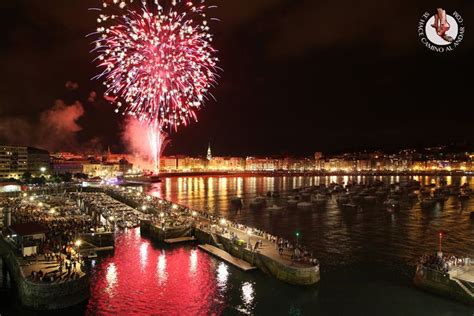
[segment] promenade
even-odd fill
[[[137,205],[142,206],[149,210],[153,210],[156,214],[151,220],[154,226],[160,229],[168,230],[185,225],[191,225],[198,229],[210,234],[215,239],[214,242],[218,244],[217,236],[227,239],[238,245],[244,245],[249,251],[261,254],[285,266],[293,268],[308,268],[319,266],[318,260],[301,244],[297,245],[289,240],[281,237],[275,236],[267,232],[230,221],[224,218],[214,216],[208,213],[199,211],[145,194],[136,190],[122,188],[115,186],[110,186],[105,189],[115,195],[120,194],[124,200]]]

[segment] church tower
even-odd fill
[[[207,159],[209,162],[212,158],[211,147],[209,142],[207,153]]]

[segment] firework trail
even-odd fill
[[[93,78],[103,80],[106,90],[104,97],[116,106],[116,113],[133,116],[149,128],[150,149],[159,154],[163,136],[158,134],[177,130],[181,126],[186,126],[192,121],[197,121],[197,112],[211,95],[209,89],[215,85],[217,65],[216,50],[211,46],[213,38],[209,31],[209,21],[215,20],[206,16],[206,11],[214,7],[205,5],[205,0],[185,1],[177,0],[157,1],[110,0],[102,2],[102,8],[94,9],[99,12],[97,20],[99,26],[94,34],[98,35],[93,51],[98,54],[96,59],[101,72]]]
[[[209,21],[216,20],[207,17],[206,10],[216,7],[206,5],[204,0],[185,1],[177,0],[148,1],[144,0],[110,0],[102,2],[102,8],[92,9],[99,12],[97,20],[99,24],[94,34],[98,36],[93,51],[98,54],[96,60],[101,71],[94,79],[101,79],[106,88],[104,96],[108,101],[116,105],[116,112],[134,117],[147,127],[149,132],[150,149],[153,153],[155,163],[159,163],[159,156],[165,144],[166,132],[177,131],[180,126],[186,126],[192,121],[197,121],[197,112],[211,95],[209,89],[215,85],[217,65],[216,51],[211,45],[213,38],[209,31]]]

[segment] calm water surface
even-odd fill
[[[165,315],[416,315],[474,315],[474,308],[420,291],[412,285],[415,261],[421,254],[437,250],[437,232],[442,228],[445,232],[444,247],[446,251],[474,257],[474,221],[469,220],[469,212],[474,210],[473,198],[462,206],[453,196],[446,202],[444,208],[438,207],[431,211],[421,210],[418,203],[403,203],[400,211],[391,214],[382,208],[364,209],[354,214],[343,212],[337,207],[335,199],[329,200],[326,209],[312,211],[294,210],[270,211],[249,209],[248,204],[252,198],[270,191],[288,192],[297,187],[324,183],[348,181],[348,177],[191,177],[187,178],[170,178],[147,189],[153,194],[198,209],[206,209],[215,214],[292,239],[296,230],[300,231],[302,242],[315,252],[322,265],[321,283],[317,286],[304,288],[287,285],[259,272],[244,273],[212,257],[192,246],[164,247],[140,236],[139,230],[129,230],[119,235],[114,254],[95,263],[91,292],[92,296],[87,304],[57,314],[140,315],[144,314]],[[1,308],[2,314],[34,314],[16,306],[13,290],[0,293],[13,299]],[[424,183],[438,182],[443,179],[452,184],[469,183],[474,186],[473,178],[427,178],[417,178]],[[241,212],[231,211],[229,199],[236,196],[243,197],[245,208]],[[385,182],[405,182],[408,178],[384,177]],[[353,178],[368,183],[376,178]]]

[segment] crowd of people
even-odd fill
[[[237,241],[237,234],[231,230],[242,232],[240,233],[249,234],[256,239],[253,245],[249,244],[248,247],[254,251],[258,251],[262,248],[263,240],[271,242],[280,255],[283,256],[289,252],[291,260],[293,261],[315,265],[319,265],[318,260],[301,244],[294,244],[287,239],[273,235],[260,229],[252,228],[242,224],[227,220],[221,217],[213,215],[208,212],[193,210],[187,207],[175,204],[171,202],[154,197],[148,195],[134,190],[128,190],[115,188],[111,188],[115,193],[123,195],[128,199],[140,205],[148,205],[157,214],[163,214],[154,220],[161,225],[172,226],[192,225],[191,219],[202,230],[211,231],[212,228],[221,235],[227,235],[232,239]],[[246,242],[251,243],[248,239]]]
[[[40,253],[49,250],[58,251],[62,246],[74,241],[77,235],[86,232],[91,232],[95,226],[91,217],[86,214],[81,213],[77,205],[65,195],[63,196],[43,196],[32,199],[31,197],[21,197],[13,204],[12,217],[12,223],[16,224],[21,223],[30,223],[32,222],[39,223],[47,229],[45,241],[40,245]]]
[[[470,264],[470,258],[460,258],[453,255],[446,255],[432,254],[430,255],[425,255],[420,258],[419,263],[423,266],[430,269],[439,271],[445,273],[447,273],[453,269],[453,268],[465,266]]]
[[[35,282],[54,282],[70,280],[79,277],[82,271],[83,259],[75,249],[74,244],[70,243],[65,245],[57,252],[46,250],[43,257],[43,262],[48,264],[44,272],[41,268],[38,271],[32,270],[28,280]]]

